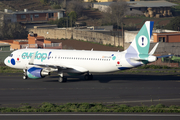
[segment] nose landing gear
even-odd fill
[[[23,69],[23,80],[27,79],[28,78],[27,75],[27,69]]]

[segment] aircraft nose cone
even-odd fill
[[[8,58],[5,58],[4,63],[6,66],[10,66],[8,65],[9,61]]]

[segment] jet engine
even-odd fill
[[[35,79],[42,78],[46,76],[50,75],[50,72],[44,71],[43,68],[32,67],[28,69],[27,72],[27,76],[30,78]]]

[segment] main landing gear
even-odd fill
[[[26,80],[28,78],[27,75],[27,69],[23,69],[23,80]]]
[[[58,80],[60,83],[67,82],[67,78],[63,77],[63,73],[59,73],[59,77],[60,76]]]
[[[84,76],[85,81],[86,80],[93,80],[93,75],[88,73]]]

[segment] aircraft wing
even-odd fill
[[[34,62],[35,56],[35,52],[29,62],[29,65],[33,65],[45,68],[47,70],[51,71],[55,71],[62,70],[75,73],[81,73],[88,72],[88,70],[82,67],[76,66],[65,64],[59,65],[61,66],[58,65],[46,63],[42,64],[35,64]]]
[[[45,68],[47,71],[49,67],[49,71],[56,71],[60,70],[68,72],[77,73],[83,73],[88,72],[88,70],[82,67],[70,65],[62,65],[60,66],[56,65],[42,64],[30,64],[33,65]]]

